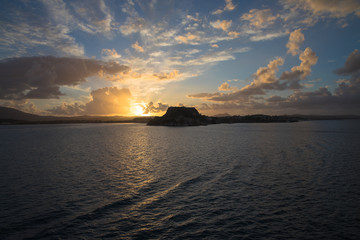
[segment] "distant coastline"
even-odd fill
[[[298,114],[294,115],[282,115],[274,116],[259,114],[242,116],[234,115],[207,116],[199,114],[196,109],[194,108],[185,108],[187,109],[195,109],[196,111],[194,116],[182,116],[181,111],[186,107],[170,107],[171,111],[180,111],[180,112],[168,114],[161,117],[147,116],[142,117],[106,116],[82,116],[68,117],[46,116],[42,116],[23,112],[16,109],[5,107],[0,107],[0,125],[32,124],[60,124],[83,123],[142,123],[150,125],[179,126],[194,126],[227,123],[255,123],[278,122],[291,122],[315,120],[335,120],[356,119],[360,119],[360,115],[302,115]],[[191,113],[194,110],[190,110]]]

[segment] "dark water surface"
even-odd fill
[[[85,124],[0,126],[0,239],[230,239],[360,239],[360,121],[315,121],[292,123],[209,125],[211,126],[177,128],[167,127],[151,127],[140,124]]]

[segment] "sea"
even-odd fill
[[[0,125],[0,239],[360,239],[360,120],[325,120],[321,121],[304,121],[293,123],[248,123],[226,124],[192,127],[177,127],[147,126],[143,124],[78,124]]]

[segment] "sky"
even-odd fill
[[[323,115],[360,114],[360,0],[180,0],[93,0],[83,1],[47,0],[31,1],[3,0],[0,12],[0,106],[12,107],[26,112],[44,115],[72,116],[79,115],[163,115],[168,106],[194,106],[203,114],[212,116],[218,114],[244,115],[251,114],[319,114]]]

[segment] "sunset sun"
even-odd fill
[[[133,105],[130,110],[132,115],[139,116],[149,116],[149,114],[144,114],[144,108],[142,104],[138,103],[137,103]]]

